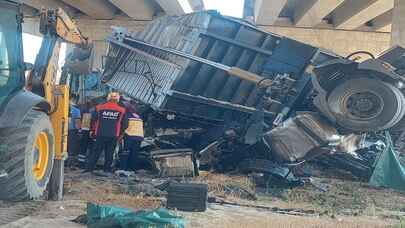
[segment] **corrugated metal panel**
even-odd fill
[[[127,56],[127,62],[123,65],[119,69],[108,83],[109,86],[118,90],[147,104],[150,104],[156,107],[160,108],[164,102],[167,95],[170,91],[172,85],[174,81],[179,74],[181,69],[180,67],[176,65],[146,53],[139,50],[132,50]],[[110,53],[117,53],[114,49],[122,48],[111,41]],[[115,58],[111,54],[110,57]]]
[[[270,79],[279,74],[294,74],[293,78],[297,79],[297,90],[294,90],[291,96],[296,96],[309,80],[300,80],[304,75],[304,70],[309,64],[318,49],[302,43],[263,31],[245,22],[210,12],[200,12],[178,17],[162,17],[152,22],[141,32],[136,34],[134,38],[161,47],[170,48],[228,66],[234,66]],[[252,83],[229,75],[224,71],[200,62],[193,61],[155,49],[140,46],[128,39],[124,39],[124,44],[134,49],[128,54],[128,50],[117,51],[111,50],[109,55],[129,55],[137,49],[144,51],[143,56],[147,59],[153,57],[151,68],[159,68],[158,64],[163,62],[165,66],[171,63],[176,66],[176,71],[171,72],[172,68],[166,68],[162,70],[154,69],[164,86],[157,101],[147,97],[151,94],[147,81],[140,79],[133,80],[128,73],[115,73],[112,85],[147,103],[152,104],[157,108],[163,110],[169,110],[196,117],[222,121],[230,110],[246,114],[253,112],[260,98],[256,86]],[[274,110],[267,116],[273,116],[283,108],[282,104]],[[129,86],[125,84],[140,84]]]

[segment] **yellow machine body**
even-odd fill
[[[51,47],[52,50],[46,49],[41,47],[40,51],[49,52],[48,54],[44,54],[44,56],[49,56],[48,61],[42,64],[47,64],[46,71],[42,76],[35,78],[35,74],[31,76],[28,81],[28,87],[34,88],[35,84],[38,88],[36,93],[40,93],[48,102],[51,106],[51,110],[49,114],[54,131],[55,153],[55,159],[62,160],[67,157],[67,144],[68,126],[69,104],[69,90],[67,85],[59,85],[57,82],[57,71],[61,42],[66,42],[81,46],[82,47],[87,47],[87,39],[83,37],[75,24],[65,12],[61,8],[54,10],[49,10],[45,9],[41,10],[40,21],[40,32],[44,34],[45,37],[42,44],[43,47]]]

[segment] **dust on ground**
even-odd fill
[[[235,185],[248,191],[255,191],[254,186],[248,177],[237,175],[229,175],[206,173],[204,175],[194,178],[192,182],[203,182],[209,185],[210,195],[219,197],[223,200],[250,206],[244,206],[209,204],[207,212],[174,212],[183,216],[186,222],[186,227],[210,227],[239,228],[276,227],[405,227],[405,194],[390,190],[373,188],[364,183],[337,179],[323,178],[317,178],[317,183],[322,185],[322,189],[309,184],[299,187],[289,189],[281,188],[269,188],[258,195],[258,199],[254,201],[245,199],[238,191],[232,192],[227,191]],[[135,210],[157,208],[165,205],[165,198],[149,197],[143,194],[130,195],[123,192],[120,185],[115,182],[71,170],[66,173],[65,184],[65,197],[63,202],[46,202],[43,208],[33,215],[6,226],[5,227],[84,227],[69,221],[85,213],[86,203],[91,202],[102,204],[115,205]],[[314,214],[299,216],[285,215],[253,207],[256,205],[286,209],[290,208],[306,210],[313,210]]]

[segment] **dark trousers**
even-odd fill
[[[92,140],[90,137],[90,131],[84,130],[82,130],[82,132],[80,142],[80,149],[79,154],[86,156],[87,156],[87,151]]]
[[[100,155],[104,150],[105,158],[104,167],[104,171],[109,172],[111,172],[114,152],[117,142],[117,138],[115,137],[106,137],[98,136],[96,139],[95,144],[88,160],[88,165],[87,169],[88,171],[92,171],[94,170]]]
[[[137,139],[131,139],[131,137],[124,136],[124,146],[120,154],[120,169],[128,171],[131,170],[135,170],[137,165],[138,156],[138,152],[140,147],[141,141]]]
[[[93,146],[95,143],[95,139],[91,138],[90,135],[90,131],[84,130],[82,130],[80,140],[80,147],[79,154],[77,159],[81,168],[87,168],[87,165],[89,157],[92,152],[93,148]]]
[[[79,146],[79,139],[78,130],[76,129],[72,129],[68,130],[68,143],[67,148],[69,156],[75,157],[74,156],[78,155],[80,149]]]

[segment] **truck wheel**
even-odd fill
[[[0,131],[0,140],[2,148],[0,148],[0,166],[6,171],[7,176],[0,178],[0,199],[16,201],[28,199],[38,199],[43,195],[51,175],[54,158],[54,135],[52,126],[48,116],[44,113],[39,111],[31,110],[26,116],[22,123],[18,127],[10,129],[4,129]]]
[[[338,124],[345,128],[357,131],[375,131],[384,130],[395,126],[404,116],[405,112],[404,95],[395,87],[390,84],[370,78],[358,78],[356,79],[351,79],[335,88],[330,94],[328,98],[329,107],[336,118]]]

